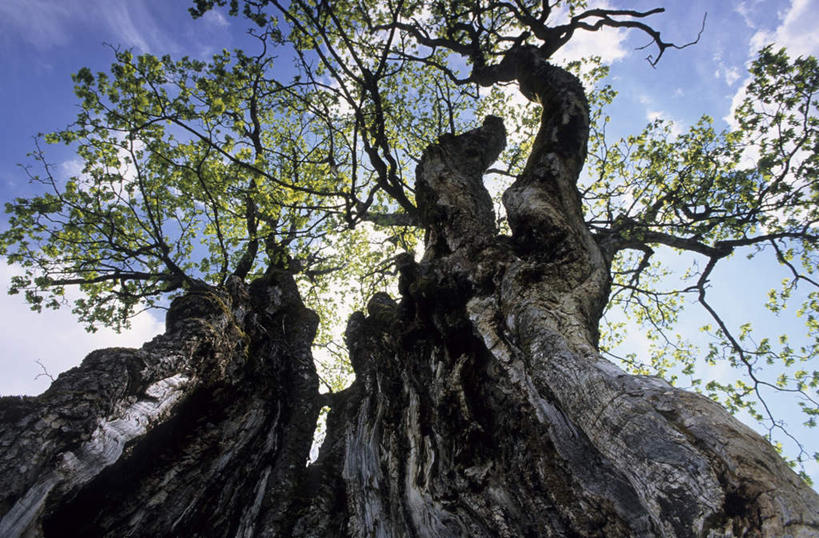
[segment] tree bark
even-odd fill
[[[0,536],[138,536],[193,535],[256,536],[266,531],[286,536],[287,510],[297,499],[319,409],[318,384],[310,350],[318,318],[303,306],[291,275],[275,270],[248,287],[235,277],[222,292],[199,290],[174,301],[166,317],[167,332],[139,349],[106,349],[91,353],[80,366],[62,375],[44,394],[36,398],[0,398],[0,472],[5,486],[0,493]]]
[[[320,396],[309,349],[315,331],[316,317],[302,305],[290,274],[278,269],[247,286],[234,277],[224,291],[192,293],[174,302],[168,316],[168,332],[139,350],[105,350],[93,353],[40,397],[0,399],[0,465],[6,486],[0,496],[0,535],[410,536],[816,536],[819,532],[819,497],[798,478],[763,439],[707,398],[676,389],[657,378],[627,375],[597,354],[597,325],[608,295],[610,255],[600,248],[584,225],[575,183],[585,158],[589,116],[581,85],[567,72],[529,57],[516,72],[524,92],[544,106],[541,128],[525,171],[504,196],[513,236],[499,236],[482,175],[505,145],[503,122],[490,116],[479,129],[443,138],[426,150],[417,169],[416,187],[419,215],[427,231],[427,251],[421,263],[407,255],[398,260],[400,300],[379,293],[349,320],[346,337],[357,380],[344,392]],[[330,405],[326,438],[316,461],[307,465],[311,437],[321,404]]]

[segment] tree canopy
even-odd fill
[[[668,49],[688,46],[666,42],[647,20],[663,12],[589,8],[585,2],[484,1],[334,2],[231,0],[228,9],[253,21],[256,51],[221,51],[209,61],[140,55],[116,48],[110,72],[79,71],[74,79],[81,109],[73,125],[42,137],[44,142],[70,144],[85,163],[81,174],[66,179],[55,173],[39,143],[32,155],[39,165],[28,170],[31,179],[43,185],[42,194],[7,204],[10,228],[0,235],[0,253],[26,270],[12,281],[10,293],[24,293],[33,309],[61,306],[66,286],[78,286],[84,295],[71,306],[89,328],[102,324],[122,328],[137,310],[166,305],[169,297],[197,287],[220,287],[232,276],[251,280],[272,266],[292,269],[324,323],[317,344],[335,347],[332,327],[340,322],[338,304],[359,305],[376,291],[394,289],[397,255],[415,251],[423,236],[412,176],[425,147],[474,126],[490,113],[505,119],[510,142],[486,182],[503,182],[524,172],[540,121],[538,103],[517,103],[511,81],[532,101],[542,94],[531,58],[548,59],[578,32],[611,27],[630,29],[650,37],[655,64]],[[632,371],[678,378],[694,375],[700,351],[674,337],[675,323],[691,297],[702,306],[710,342],[703,358],[709,364],[726,363],[738,369],[736,382],[694,378],[691,384],[736,412],[744,410],[768,426],[773,441],[791,434],[768,404],[772,391],[794,398],[812,427],[819,412],[819,370],[814,366],[819,345],[819,282],[816,277],[819,210],[817,93],[819,76],[816,58],[791,58],[785,51],[766,46],[753,63],[746,98],[735,112],[735,129],[720,131],[707,116],[679,135],[664,121],[655,121],[638,134],[614,141],[606,137],[607,107],[617,93],[605,82],[606,67],[593,60],[565,67],[583,79],[592,121],[587,161],[578,191],[587,226],[611,263],[610,311],[621,310],[658,342],[653,356],[620,358]],[[807,328],[795,346],[788,335],[754,338],[749,324],[733,329],[708,300],[714,268],[734,255],[772,256],[788,271],[788,278],[771,289],[766,307],[776,313],[795,300]],[[626,337],[616,315],[603,328],[601,347],[612,352]],[[191,11],[196,17],[228,2],[197,0]],[[801,438],[794,458],[817,457]],[[688,267],[672,276],[671,263]]]

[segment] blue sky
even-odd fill
[[[85,65],[95,71],[106,70],[113,58],[111,46],[158,54],[187,55],[205,59],[216,51],[249,43],[244,35],[244,23],[213,12],[196,22],[187,15],[187,1],[111,0],[0,0],[0,203],[30,193],[32,187],[16,164],[25,162],[35,134],[58,129],[71,122],[77,110],[70,75]],[[746,79],[745,67],[758,49],[771,41],[789,48],[792,54],[819,54],[819,36],[816,31],[819,0],[656,0],[624,2],[623,7],[643,10],[665,5],[667,12],[650,20],[668,41],[686,42],[694,38],[707,11],[706,28],[698,44],[681,51],[669,50],[655,69],[644,60],[649,51],[634,50],[648,41],[643,35],[619,31],[580,35],[562,53],[571,59],[594,53],[612,63],[611,82],[621,93],[610,111],[618,134],[637,132],[649,121],[658,118],[675,121],[682,130],[705,112],[717,119],[721,128]],[[30,312],[18,297],[0,296],[3,350],[0,354],[0,394],[37,394],[47,387],[48,379],[38,376],[40,360],[53,376],[75,365],[92,349],[111,346],[138,346],[163,330],[162,320],[148,312],[135,319],[132,331],[119,335],[103,329],[91,336],[77,324],[68,309],[38,315]],[[758,263],[749,269],[729,264],[721,273],[727,283],[715,294],[732,320],[744,321],[747,313],[762,307],[766,290],[779,280],[776,264]],[[49,160],[64,172],[77,168],[77,160],[63,147],[48,147]],[[6,282],[15,270],[0,262],[0,280]],[[792,320],[768,320],[786,332]],[[819,468],[813,464],[808,470],[819,484]],[[632,346],[640,352],[647,344],[637,337]],[[692,308],[692,326],[701,312]]]
[[[78,110],[71,75],[85,65],[94,71],[106,70],[113,60],[112,47],[131,48],[136,53],[184,55],[205,58],[222,49],[241,46],[244,40],[243,25],[214,12],[195,22],[186,12],[188,3],[138,0],[3,0],[0,4],[0,68],[4,74],[0,84],[0,202],[27,195],[32,187],[18,165],[27,163],[26,154],[32,150],[34,135],[64,127],[73,120]],[[53,376],[75,365],[91,350],[111,346],[137,346],[164,330],[160,312],[143,314],[135,320],[131,331],[119,335],[104,329],[89,335],[76,322],[68,309],[38,315],[28,310],[19,297],[2,294],[0,298],[0,317],[3,321],[3,351],[0,355],[0,394],[36,394],[47,388],[49,381],[46,376],[35,377],[42,371],[36,361],[41,361]],[[59,171],[65,173],[79,168],[79,163],[66,147],[48,146],[48,155]],[[13,270],[4,263],[0,265],[0,279],[5,287]],[[5,227],[5,214],[0,220]]]

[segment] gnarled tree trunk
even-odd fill
[[[135,536],[194,535],[254,536],[267,530],[285,535],[289,508],[298,501],[305,473],[305,464],[320,406],[317,379],[310,349],[318,318],[303,306],[291,275],[275,270],[248,286],[234,279],[221,294],[210,291],[193,292],[173,302],[166,318],[167,332],[139,349],[106,349],[91,353],[80,366],[60,376],[47,392],[36,398],[7,397],[0,400],[0,472],[4,487],[0,493],[0,536]]]
[[[427,149],[417,170],[417,201],[428,234],[426,255],[419,264],[408,255],[400,260],[400,300],[379,294],[349,320],[346,336],[357,381],[342,393],[320,396],[309,349],[317,320],[302,304],[290,274],[278,269],[247,286],[235,279],[223,292],[192,293],[172,305],[167,333],[140,349],[96,351],[38,398],[1,400],[0,465],[5,487],[0,494],[0,535],[437,536],[814,536],[819,534],[819,497],[784,464],[769,444],[709,399],[673,388],[657,378],[627,375],[597,354],[597,325],[608,295],[610,254],[601,249],[584,225],[575,183],[585,157],[588,115],[582,89],[574,77],[545,63],[523,58],[514,75],[527,95],[543,104],[542,125],[526,170],[503,197],[514,236],[498,236],[491,202],[480,178],[506,143],[502,121],[489,117],[479,129],[441,140]],[[330,404],[326,438],[316,462],[306,465],[319,407]]]

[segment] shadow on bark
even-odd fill
[[[379,293],[349,320],[346,337],[357,380],[344,392],[320,396],[310,350],[318,319],[302,303],[291,275],[275,268],[249,286],[234,278],[223,291],[196,290],[172,303],[165,333],[139,350],[111,349],[94,352],[39,397],[0,399],[0,469],[5,485],[0,498],[0,536],[167,536],[811,536],[819,533],[819,497],[788,468],[765,441],[706,398],[678,390],[655,378],[628,376],[598,355],[596,325],[609,288],[606,258],[583,225],[573,185],[584,155],[588,121],[581,87],[565,73],[550,75],[559,91],[539,88],[545,112],[538,140],[525,172],[504,196],[514,236],[499,236],[481,176],[505,145],[502,121],[489,117],[482,127],[430,146],[417,169],[419,212],[429,232],[426,257],[417,263],[407,254],[398,260],[400,300]],[[326,438],[316,463],[306,465],[319,407],[330,405]],[[548,116],[549,98],[571,100],[554,105],[572,113]]]

